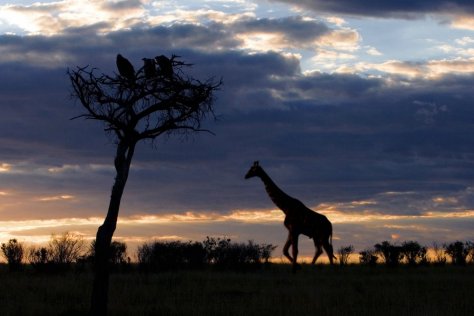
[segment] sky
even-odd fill
[[[28,244],[47,242],[52,233],[73,232],[91,240],[105,216],[113,180],[114,139],[104,133],[101,123],[72,118],[82,113],[81,105],[72,97],[66,70],[89,65],[106,74],[116,74],[115,55],[120,52],[139,69],[143,57],[175,54],[194,65],[187,71],[198,79],[223,78],[224,85],[216,93],[215,109],[218,119],[203,124],[216,135],[205,133],[188,137],[165,137],[153,143],[139,143],[122,202],[116,238],[133,246],[152,240],[202,241],[207,236],[226,236],[237,242],[254,241],[278,246],[273,255],[279,257],[288,233],[283,226],[283,214],[270,201],[259,178],[244,180],[245,173],[256,159],[282,190],[329,218],[334,227],[334,248],[353,244],[358,251],[385,240],[397,243],[412,239],[426,245],[461,240],[474,240],[474,19],[473,1],[416,0],[404,1],[347,0],[337,1],[308,0],[108,1],[91,0],[35,1],[0,1],[0,243],[14,237]],[[312,241],[303,236],[300,241],[301,255],[312,256]]]

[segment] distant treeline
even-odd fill
[[[412,265],[410,266],[431,264],[438,265],[443,265],[449,263],[455,265],[474,264],[474,243],[470,241],[458,241],[443,244],[433,243],[431,247],[423,246],[415,241],[405,241],[400,244],[395,244],[388,241],[383,241],[358,253],[360,264],[371,265],[375,265],[381,263],[391,266],[397,266],[401,264]],[[350,245],[340,247],[337,252],[339,256],[339,263],[344,266],[350,262],[349,257],[354,255],[354,247]],[[431,255],[427,255],[430,249]]]
[[[187,242],[177,241],[165,242],[159,241],[147,242],[139,246],[136,251],[137,262],[135,266],[141,271],[148,272],[154,272],[178,269],[195,269],[210,266],[225,269],[254,269],[268,263],[276,246],[269,244],[258,244],[252,241],[245,243],[237,243],[228,238],[207,237],[203,242]],[[87,246],[81,236],[70,233],[65,233],[61,235],[52,235],[48,245],[43,247],[34,246],[28,247],[15,239],[11,239],[6,243],[1,244],[1,253],[6,260],[11,271],[21,270],[27,265],[36,271],[45,272],[65,271],[72,268],[79,269],[86,269],[94,263],[95,249],[95,239]],[[126,242],[113,241],[109,250],[109,260],[112,270],[118,270],[125,271],[132,266],[130,257],[128,256]]]
[[[133,267],[145,272],[155,272],[179,269],[197,269],[207,267],[222,269],[255,269],[269,263],[276,246],[269,244],[259,244],[252,241],[245,243],[237,243],[228,238],[207,237],[203,242],[190,242],[174,241],[169,242],[155,241],[144,243],[137,248],[135,255],[137,262],[133,264],[127,252],[127,246],[125,242],[113,241],[109,250],[109,260],[112,270],[127,271]],[[353,245],[341,246],[337,251],[339,265],[355,263],[354,256],[358,256],[358,263],[366,265],[384,264],[389,266],[408,265],[441,265],[448,264],[459,265],[474,264],[474,243],[470,241],[456,241],[451,243],[441,244],[434,243],[431,247],[422,246],[417,241],[406,241],[399,244],[384,241],[355,254]],[[44,272],[66,271],[73,268],[77,270],[85,270],[93,265],[95,252],[95,240],[87,245],[81,236],[66,232],[60,235],[52,235],[48,245],[42,247],[34,246],[28,247],[15,239],[11,239],[6,243],[1,243],[1,254],[6,260],[10,271],[20,270],[26,267],[35,271]]]

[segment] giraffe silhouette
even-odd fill
[[[288,238],[283,249],[283,253],[291,262],[294,273],[300,265],[297,264],[298,246],[298,240],[300,233],[313,239],[316,251],[311,263],[314,264],[319,256],[323,253],[323,247],[329,258],[330,264],[333,264],[333,259],[336,259],[333,253],[332,240],[332,225],[326,216],[313,211],[307,207],[300,201],[288,195],[277,186],[256,160],[245,176],[245,180],[254,177],[258,177],[263,181],[266,190],[270,198],[278,208],[282,210],[285,215],[284,225],[289,230]],[[289,247],[292,247],[292,257],[289,252]]]

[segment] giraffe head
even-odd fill
[[[254,163],[246,174],[245,176],[245,180],[246,179],[252,178],[250,177],[260,176],[263,170],[260,166],[258,161],[255,161]]]

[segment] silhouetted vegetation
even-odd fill
[[[201,242],[183,242],[179,241],[167,242],[161,242],[157,241],[141,245],[138,249],[137,254],[139,266],[142,271],[152,272],[180,269],[193,269],[200,268],[204,266],[213,266],[222,269],[245,269],[258,267],[263,263],[268,263],[275,246],[264,244],[260,245],[252,241],[245,243],[233,243],[229,238],[221,238],[207,237],[205,241]]]
[[[53,272],[70,270],[73,264],[77,263],[84,257],[84,242],[81,236],[68,232],[58,235],[54,233],[51,237],[47,247],[36,247],[34,246],[28,249],[28,253],[27,257],[28,261],[35,270],[39,272]]]
[[[60,267],[69,267],[73,263],[77,262],[83,253],[84,249],[84,242],[81,236],[77,235],[68,232],[58,235],[52,234],[48,247],[50,254],[50,260],[56,265]]]
[[[368,248],[360,252],[359,253],[359,260],[362,265],[368,265],[373,266],[377,264],[378,258],[374,249],[373,249]]]
[[[28,251],[28,255],[27,257],[28,261],[35,270],[39,272],[54,271],[54,266],[52,262],[50,252],[48,248],[44,247],[31,247]]]
[[[139,266],[142,271],[150,272],[165,271],[175,269],[181,269],[185,268],[190,269],[202,267],[205,264],[206,254],[202,244],[195,242],[183,242],[179,241],[167,242],[160,242],[156,241],[154,242],[146,243],[138,247],[137,254],[138,262]]]
[[[445,245],[445,251],[448,256],[450,256],[452,263],[456,265],[464,265],[468,262],[468,257],[472,258],[473,254],[472,253],[474,248],[472,242],[467,242],[458,241]]]
[[[108,252],[109,262],[113,269],[117,269],[121,267],[125,267],[126,265],[130,264],[131,260],[127,255],[127,246],[125,242],[115,241],[115,240],[111,242],[110,247]],[[89,247],[89,251],[85,260],[93,263],[95,257],[96,251],[96,240],[93,240]]]
[[[406,262],[410,265],[422,264],[426,264],[428,263],[427,252],[427,247],[423,246],[421,246],[418,242],[414,241],[405,241],[404,243],[403,241],[401,248],[401,252],[402,256],[406,259]]]
[[[435,242],[431,246],[432,255],[428,257],[428,247],[420,245],[417,241],[404,241],[401,245],[391,244],[388,240],[374,245],[373,248],[369,248],[359,253],[360,264],[370,264],[375,265],[377,261],[381,258],[387,266],[396,266],[403,263],[413,266],[418,265],[426,265],[430,264],[437,265],[445,265],[447,261],[448,256],[452,265],[464,265],[468,263],[474,263],[474,243],[470,241],[465,242],[459,241],[441,245]]]
[[[433,264],[438,265],[442,265],[446,264],[447,260],[445,251],[443,246],[439,244],[436,242],[435,241],[432,245],[432,248],[434,255],[432,260]]]
[[[337,251],[337,252],[339,255],[339,261],[340,265],[347,265],[349,261],[349,258],[354,251],[354,247],[351,245],[347,246],[341,246]]]
[[[381,256],[381,257],[388,266],[397,266],[400,262],[403,257],[402,250],[402,248],[387,241],[383,241],[382,243],[378,243],[374,245],[375,252],[379,255]]]
[[[208,237],[203,243],[203,245],[206,252],[207,263],[215,265],[224,268],[235,268],[259,265],[263,263],[268,263],[272,252],[277,247],[270,244],[265,244],[259,245],[250,240],[246,243],[232,243],[230,239],[224,238],[212,238]]]
[[[152,272],[160,272],[183,269],[198,269],[208,267],[213,267],[222,270],[245,270],[258,268],[265,264],[269,264],[272,254],[276,247],[271,244],[259,244],[252,241],[245,243],[237,243],[228,238],[207,237],[203,242],[189,242],[175,241],[163,242],[159,241],[147,242],[138,247],[133,257],[137,258],[137,266],[141,271]],[[33,271],[54,273],[60,271],[64,272],[73,268],[77,271],[89,270],[94,261],[95,253],[95,239],[86,250],[82,236],[66,232],[58,235],[53,234],[50,240],[46,246],[34,246],[26,247],[15,239],[11,239],[6,243],[1,244],[2,256],[6,259],[9,269],[13,271],[21,269],[25,263],[29,263]],[[444,265],[448,263],[459,266],[474,264],[474,243],[470,241],[457,241],[441,245],[434,242],[431,247],[422,246],[417,241],[405,241],[398,245],[384,241],[359,252],[359,264],[364,265],[376,265],[381,262],[389,266],[397,266],[403,264],[412,266],[425,265]],[[134,265],[127,253],[127,246],[125,242],[112,241],[109,253],[109,265],[114,272],[125,272],[133,270]],[[349,257],[354,253],[354,246],[340,246],[337,252],[340,264],[344,266],[350,263]]]
[[[18,270],[21,268],[24,252],[24,246],[19,242],[15,239],[10,239],[7,244],[3,243],[2,242],[1,248],[3,256],[5,257],[8,263],[10,271],[14,271]]]

